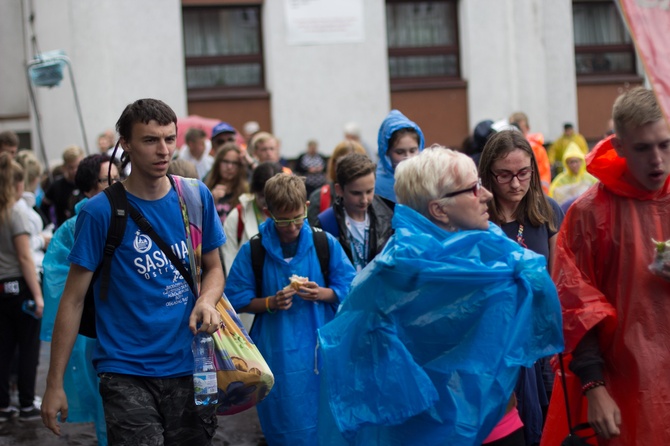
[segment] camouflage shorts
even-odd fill
[[[217,420],[214,406],[196,406],[194,402],[193,381],[191,376],[176,378],[151,378],[111,373],[101,373],[99,389],[102,398],[110,446],[153,446],[210,445],[217,427]]]

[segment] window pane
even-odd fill
[[[626,44],[632,42],[613,1],[605,3],[573,4],[574,44],[577,46],[611,44]]]
[[[259,29],[259,8],[241,8],[237,7],[228,9],[221,8],[216,10],[208,9],[183,9],[185,57],[250,54],[260,54]]]
[[[433,76],[448,76],[452,77],[458,75],[457,68],[457,59],[456,55],[437,55],[433,56],[417,56],[395,57],[390,57],[389,62],[390,78],[420,77]]]
[[[229,65],[193,66],[186,68],[187,88],[224,87],[257,86],[261,84],[261,68],[260,64],[231,64]]]
[[[603,53],[582,53],[576,54],[576,66],[578,74],[603,73],[631,73],[635,71],[635,63],[633,54],[629,52],[624,53],[607,52]]]
[[[387,23],[388,48],[419,47],[430,47],[452,45],[456,45],[456,10],[454,2],[425,1],[421,2],[390,3],[386,5]]]

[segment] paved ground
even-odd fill
[[[41,421],[23,422],[13,420],[8,422],[0,424],[0,446],[12,446],[16,445],[27,446],[93,446],[97,444],[94,426],[90,423],[65,423],[62,427],[63,434],[58,438],[44,427]],[[265,445],[255,409],[251,409],[240,414],[226,417],[219,417],[219,427],[213,443],[216,446],[250,446]],[[42,343],[41,354],[36,387],[37,395],[42,396],[45,389],[45,383],[49,360],[50,343]]]

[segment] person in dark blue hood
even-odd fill
[[[377,166],[375,191],[392,210],[395,206],[396,200],[394,189],[394,174],[396,166],[402,161],[418,154],[424,147],[424,138],[423,133],[417,124],[410,120],[398,110],[392,110],[386,117],[380,127],[378,135],[378,150],[379,162]]]

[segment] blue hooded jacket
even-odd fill
[[[63,385],[68,401],[69,410],[67,422],[95,422],[96,432],[99,446],[107,446],[107,437],[102,400],[98,390],[99,380],[91,359],[97,340],[77,335],[66,369],[63,379]],[[74,245],[74,237],[77,215],[89,198],[85,198],[75,205],[75,216],[64,222],[55,232],[46,252],[43,262],[44,275],[43,280],[43,295],[45,304],[42,320],[40,339],[51,343],[55,319],[71,263],[66,259]]]
[[[319,342],[324,361],[324,371],[319,430],[320,444],[328,446],[345,444],[398,446],[419,445],[480,445],[503,416],[521,366],[529,367],[539,358],[562,351],[563,345],[560,304],[544,258],[508,239],[497,226],[490,224],[487,231],[476,230],[453,232],[443,230],[415,211],[403,205],[396,205],[393,221],[396,232],[384,249],[355,279],[350,293],[334,320],[319,330]]]
[[[380,196],[395,203],[396,199],[394,188],[394,169],[390,158],[387,154],[390,139],[395,131],[406,128],[411,128],[415,130],[419,137],[419,151],[422,151],[424,147],[424,136],[419,126],[410,120],[398,110],[392,110],[385,118],[380,127],[378,134],[378,152],[379,162],[377,166],[375,189],[375,194]]]
[[[270,445],[297,445],[312,446],[317,444],[317,412],[320,383],[320,377],[315,349],[317,344],[316,331],[334,317],[337,304],[311,302],[294,295],[291,308],[286,311],[257,314],[250,335],[274,374],[276,384],[265,400],[258,404],[257,408],[263,432]],[[306,277],[323,287],[327,286],[333,290],[341,303],[347,296],[355,271],[338,241],[331,235],[327,234],[330,253],[329,280],[326,285],[313,242],[312,230],[308,224],[304,224],[299,234],[297,252],[290,262],[285,262],[276,228],[272,219],[267,219],[259,228],[266,254],[263,267],[262,296],[256,296],[256,285],[251,260],[251,250],[249,241],[242,246],[232,265],[224,291],[236,311],[248,305],[253,298],[271,296],[289,284],[289,277],[294,274]]]

